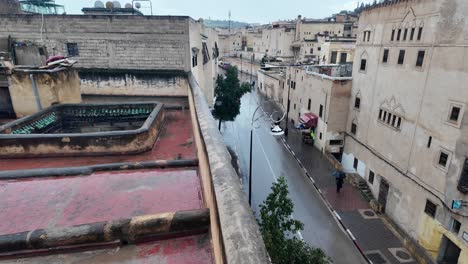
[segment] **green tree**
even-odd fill
[[[215,95],[216,99],[213,114],[214,117],[219,120],[219,130],[221,127],[221,122],[226,121],[234,121],[236,117],[240,112],[241,98],[244,94],[250,91],[250,87],[249,83],[240,84],[240,80],[238,78],[238,71],[236,66],[227,68],[225,77],[218,75],[216,82]]]
[[[300,221],[292,219],[291,216],[294,210],[294,206],[292,200],[288,198],[288,189],[286,181],[284,177],[280,177],[277,182],[271,187],[272,191],[260,207],[260,218],[259,223],[266,248],[274,264],[327,264],[332,262],[330,258],[320,249],[311,247],[302,240],[297,238],[294,234],[303,229],[304,225]]]

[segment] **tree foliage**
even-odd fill
[[[288,198],[288,189],[286,181],[284,177],[280,177],[277,182],[271,187],[272,191],[260,207],[260,219],[259,223],[264,241],[267,249],[274,264],[326,264],[331,263],[331,259],[320,249],[311,247],[302,240],[297,238],[295,235],[298,231],[303,230],[304,225],[300,221],[292,219],[291,216],[294,210],[294,206],[292,200]]]
[[[238,78],[238,72],[237,67],[229,67],[226,71],[226,76],[218,75],[216,82],[216,86],[215,91],[216,100],[213,112],[214,117],[219,120],[220,124],[224,121],[234,121],[236,117],[240,112],[241,98],[244,94],[250,91],[250,85],[246,83],[241,84]]]

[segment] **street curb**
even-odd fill
[[[0,180],[9,180],[29,178],[54,177],[85,175],[89,175],[95,172],[101,171],[122,170],[134,170],[152,168],[166,168],[189,167],[198,166],[198,159],[189,159],[185,160],[162,160],[138,162],[130,162],[118,163],[102,164],[85,166],[54,168],[35,169],[4,171],[0,171]]]
[[[369,264],[373,264],[371,260],[366,256],[363,250],[356,240],[355,236],[354,236],[350,230],[344,223],[336,210],[333,209],[333,208],[326,198],[321,190],[318,186],[313,178],[302,163],[290,146],[282,136],[281,140],[286,149],[287,149],[305,172],[306,175],[313,184],[314,188],[316,189],[319,194],[319,195],[326,205],[337,222],[341,225],[345,232],[351,240],[362,256]]]
[[[210,225],[210,214],[209,209],[199,209],[201,210],[182,211],[152,215],[144,215],[131,218],[86,224],[68,227],[64,227],[48,229],[40,229],[18,233],[5,235],[0,235],[0,258],[15,256],[27,251],[48,249],[55,250],[66,247],[84,245],[108,243],[118,241],[122,244],[135,244],[150,238],[153,240],[170,235],[174,236],[202,230],[207,231]]]

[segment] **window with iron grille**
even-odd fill
[[[423,65],[425,55],[425,51],[421,50],[423,51],[418,51],[418,54],[416,64],[417,67],[422,67]]]
[[[373,184],[374,180],[374,178],[375,176],[373,171],[369,171],[369,175],[368,179],[369,183]]]
[[[203,60],[203,64],[207,64],[209,62],[210,58],[209,52],[207,46],[207,45],[204,41],[202,44],[202,50]]]
[[[463,193],[468,193],[468,158],[465,158],[463,169],[462,171],[458,185],[458,190]]]
[[[351,133],[355,135],[356,135],[357,131],[357,125],[354,123],[352,123],[351,126]]]
[[[329,145],[341,145],[339,146],[343,145],[343,140],[330,140],[329,143]]]
[[[414,26],[412,29],[411,27],[410,40],[412,41],[414,38],[415,30]]]
[[[419,27],[418,32],[417,40],[420,41],[422,37],[423,27]]]
[[[401,65],[404,63],[405,54],[405,50],[401,50],[399,51],[398,64]]]
[[[435,204],[428,200],[426,200],[426,204],[425,207],[424,212],[433,218],[435,218],[437,207]]]
[[[389,50],[390,49],[384,49],[383,57],[382,61],[383,63],[387,63],[388,62]]]
[[[355,100],[354,108],[356,109],[360,109],[360,101],[361,101],[360,97],[356,97]]]
[[[360,70],[360,71],[364,71],[366,70],[366,66],[367,60],[365,59],[361,59]]]
[[[446,167],[448,162],[449,156],[449,154],[445,152],[441,151],[439,157],[438,164],[443,167]]]
[[[78,44],[76,43],[67,43],[67,50],[68,56],[79,56]]]

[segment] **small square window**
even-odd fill
[[[366,69],[366,63],[367,63],[366,59],[361,59],[360,70],[361,71],[365,71]]]
[[[79,56],[78,44],[76,43],[67,43],[67,48],[68,56]]]
[[[355,109],[360,109],[360,99],[361,98],[357,97],[355,99],[355,104],[354,105]]]
[[[439,157],[438,164],[443,167],[445,168],[447,165],[449,157],[449,154],[442,151],[441,150]]]
[[[423,65],[425,55],[425,51],[418,51],[418,54],[416,64],[417,67],[422,67]]]
[[[433,218],[435,218],[437,207],[435,204],[428,200],[426,200],[426,204],[425,207],[424,212]]]
[[[451,230],[452,232],[458,235],[459,232],[461,227],[461,223],[455,219],[452,219],[452,223]]]
[[[355,158],[354,157],[353,168],[357,170],[358,166],[358,160],[359,159]]]
[[[401,65],[404,63],[405,54],[405,50],[401,50],[399,51],[398,64]]]
[[[383,57],[382,61],[383,63],[387,63],[388,62],[389,50],[390,49],[384,49]]]
[[[373,184],[374,180],[374,178],[375,176],[373,171],[369,171],[369,175],[368,179],[369,183]]]
[[[45,51],[44,47],[39,47],[38,49],[39,55],[44,56],[45,55]]]
[[[355,135],[356,135],[357,131],[357,125],[354,123],[352,123],[351,126],[351,133]]]

